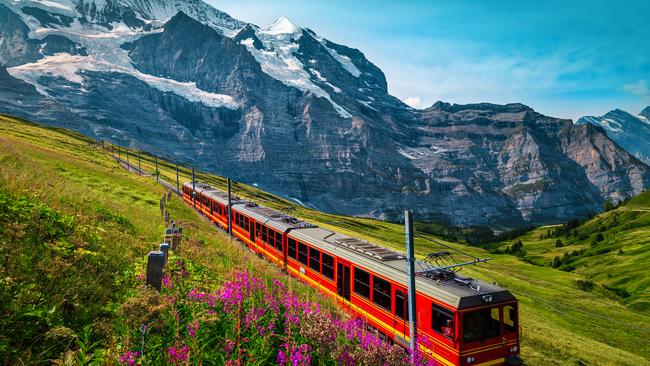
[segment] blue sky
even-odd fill
[[[559,117],[576,118],[585,115],[599,115],[617,107],[635,114],[650,104],[650,1],[643,0],[595,1],[499,1],[465,0],[429,1],[255,0],[206,0],[211,4],[239,19],[265,27],[281,16],[286,16],[297,25],[310,28],[332,41],[360,49],[368,59],[385,71],[391,93],[414,106],[426,107],[439,100],[455,103],[488,102],[499,103],[522,102],[543,113]]]

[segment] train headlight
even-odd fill
[[[510,348],[510,352],[514,353],[518,351],[518,347],[516,346],[514,346]]]
[[[471,363],[475,361],[475,358],[473,357],[467,357],[466,362],[466,363],[470,364],[468,363]]]

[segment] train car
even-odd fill
[[[254,252],[283,268],[290,274],[336,300],[351,315],[363,318],[370,328],[383,337],[407,348],[409,341],[408,300],[406,259],[403,255],[369,242],[331,231],[297,219],[278,211],[235,198],[232,207],[233,233]],[[437,272],[431,264],[418,261],[415,266],[421,270],[431,269],[416,277],[416,318],[418,336],[429,340],[419,345],[426,356],[442,365],[520,365],[519,350],[518,304],[515,297],[503,288],[447,271]],[[227,209],[221,214],[215,215],[215,204],[227,206],[227,197],[221,192],[208,186],[195,184],[197,208],[222,228],[227,229]],[[183,185],[183,196],[188,203],[192,203],[192,183]]]

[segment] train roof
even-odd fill
[[[256,221],[283,233],[289,231],[288,235],[296,239],[330,253],[382,276],[407,286],[407,262],[404,255],[372,243],[319,227],[276,210],[237,198],[232,198],[233,210],[249,217]],[[455,274],[450,278],[439,279],[420,275],[416,276],[416,288],[427,295],[460,310],[515,300],[514,296],[508,291],[498,286],[483,281],[460,276]],[[204,183],[195,183],[195,190],[208,196],[227,206],[227,194]],[[420,261],[416,261],[416,271],[433,268],[430,264]],[[189,182],[183,185],[191,187],[193,183]]]
[[[252,218],[256,221],[283,233],[290,229],[304,228],[311,227],[315,227],[314,225],[298,219],[277,210],[257,205],[249,202],[248,203],[233,205],[234,210],[247,216]]]
[[[372,254],[374,252],[388,249],[377,246],[373,249],[363,249],[365,243],[370,243],[322,228],[316,227],[290,231],[289,235],[294,238],[310,244],[392,280],[407,286],[407,262],[405,257],[394,252],[396,256],[386,256],[382,259]],[[514,296],[508,291],[500,287],[482,281],[456,275],[452,278],[440,280],[419,275],[416,278],[416,288],[431,297],[458,309],[472,308],[485,305],[494,304],[515,300]],[[428,263],[416,261],[416,271],[432,267]],[[350,247],[350,243],[360,243],[360,249]]]
[[[201,193],[213,199],[217,202],[225,206],[229,205],[228,204],[228,197],[227,193],[212,187],[209,184],[196,182],[194,184],[194,190],[199,193]],[[236,196],[232,196],[231,201],[233,205],[248,202]],[[192,182],[187,182],[182,185],[187,187],[192,188]]]

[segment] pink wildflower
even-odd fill
[[[194,322],[186,325],[186,330],[187,328],[188,333],[191,338],[195,338],[196,336],[196,334],[200,328],[200,324],[195,320]]]
[[[168,275],[164,275],[162,280],[163,282],[163,287],[167,289],[173,289],[173,282],[172,284],[171,279]]]
[[[180,364],[186,362],[188,358],[189,354],[189,349],[186,345],[182,347],[170,347],[168,350],[169,359],[170,363],[175,364]]]
[[[128,351],[123,354],[123,355],[119,356],[119,361],[120,365],[134,366],[138,357],[139,353],[136,351]]]

